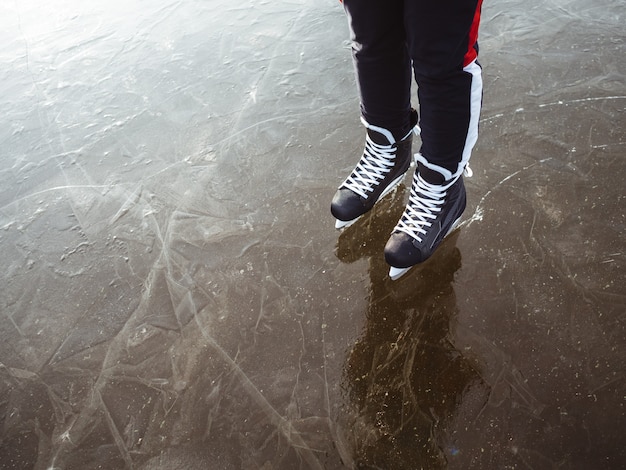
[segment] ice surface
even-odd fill
[[[392,283],[381,250],[408,197],[404,185],[384,200],[374,212],[338,236],[328,209],[333,192],[357,158],[363,142],[345,16],[336,0],[249,1],[109,1],[31,0],[0,3],[0,244],[4,269],[0,286],[0,469],[297,469],[382,468],[386,469],[625,468],[625,255],[626,29],[621,0],[492,1],[484,4],[480,43],[485,87],[480,139],[472,157],[473,178],[467,180],[468,208],[462,225],[430,261]]]

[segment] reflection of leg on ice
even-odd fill
[[[344,374],[349,403],[342,418],[345,438],[357,465],[367,468],[444,468],[446,459],[442,450],[446,448],[445,435],[456,415],[463,396],[469,389],[480,396],[472,401],[474,409],[461,412],[478,413],[488,396],[489,392],[474,364],[453,347],[449,325],[457,311],[453,282],[455,273],[461,267],[461,256],[456,244],[459,232],[452,233],[433,257],[398,281],[390,281],[379,245],[385,243],[387,231],[376,225],[375,219],[384,225],[385,217],[379,215],[370,222],[369,233],[382,235],[366,242],[362,236],[348,232],[339,241],[338,256],[347,262],[368,257],[371,284],[366,327],[349,355]],[[396,214],[389,214],[388,218],[392,221]]]

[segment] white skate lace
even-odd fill
[[[420,242],[422,241],[422,236],[425,235],[441,211],[448,189],[454,184],[455,180],[445,185],[430,184],[417,175],[417,181],[414,181],[410,193],[409,200],[404,213],[394,230],[403,232]]]
[[[364,152],[360,160],[352,174],[348,177],[342,186],[351,190],[363,198],[367,198],[369,193],[382,181],[387,173],[393,168],[396,150],[395,146],[391,145],[380,145],[372,141],[369,135],[367,135]]]

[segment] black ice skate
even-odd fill
[[[362,157],[351,174],[341,185],[333,197],[331,204],[331,213],[337,219],[335,227],[339,229],[349,226],[365,213],[372,209],[376,202],[381,199],[393,189],[403,178],[411,163],[412,132],[417,132],[417,112],[411,111],[411,130],[397,143],[391,131],[383,128],[371,125],[362,118],[363,123],[367,129],[365,148]]]
[[[466,206],[466,194],[462,174],[456,177],[446,181],[443,175],[449,172],[442,168],[432,164],[428,164],[424,157],[417,154],[417,168],[414,175],[409,200],[403,214],[386,245],[384,252],[387,263],[391,266],[389,274],[392,279],[397,279],[413,266],[423,262],[429,258],[447,235],[456,227]],[[467,167],[466,174],[471,175],[471,171]]]

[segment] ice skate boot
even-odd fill
[[[413,266],[423,262],[429,258],[447,235],[456,227],[466,206],[466,193],[462,175],[446,180],[446,176],[451,176],[450,172],[440,167],[428,163],[424,157],[416,154],[417,168],[414,175],[408,203],[403,214],[386,245],[384,252],[387,263],[391,266],[389,274],[392,279],[397,279]],[[466,174],[471,174],[469,168]]]
[[[365,148],[359,162],[348,178],[340,185],[331,202],[331,213],[336,219],[335,227],[339,229],[349,226],[365,213],[372,209],[376,202],[381,199],[393,189],[403,178],[411,163],[411,149],[413,132],[418,133],[417,120],[417,113],[413,110],[411,114],[411,129],[398,143],[390,130],[371,125],[362,118],[363,123],[367,129]]]

